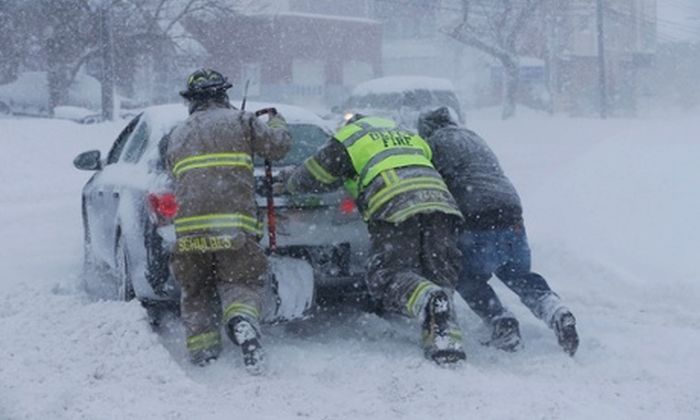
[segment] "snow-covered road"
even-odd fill
[[[270,372],[264,377],[248,377],[230,344],[219,361],[204,369],[188,365],[182,348],[183,334],[178,321],[172,319],[161,333],[152,332],[138,303],[91,302],[77,288],[81,254],[80,189],[90,174],[73,169],[71,162],[76,153],[92,148],[106,149],[124,122],[84,126],[65,121],[0,119],[0,325],[0,419],[400,419],[561,419],[700,419],[700,310],[700,266],[697,261],[700,244],[700,115],[690,114],[652,120],[575,120],[528,114],[505,124],[486,113],[467,116],[472,127],[490,141],[522,195],[535,266],[564,298],[577,317],[582,343],[576,358],[569,358],[557,347],[553,334],[534,318],[496,281],[498,291],[520,319],[526,348],[511,355],[479,345],[487,332],[463,303],[458,309],[466,336],[468,363],[459,369],[440,369],[422,358],[416,326],[399,319],[385,320],[349,309],[298,323],[265,329]]]

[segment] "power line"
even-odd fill
[[[686,35],[694,35],[700,37],[700,27],[694,27],[657,17],[656,20],[647,19],[642,16],[636,17],[626,13],[607,7],[606,11],[611,13],[618,18],[621,18],[633,23],[640,22],[651,24],[655,24],[659,30],[658,35],[662,35],[661,29],[662,30],[666,31],[671,30],[681,31]]]

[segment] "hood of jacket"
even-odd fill
[[[426,111],[421,113],[418,120],[418,132],[420,136],[427,140],[433,133],[439,129],[451,126],[457,127],[457,123],[453,119],[448,108],[446,107],[441,107],[431,111]]]

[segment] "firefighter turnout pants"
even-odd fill
[[[433,291],[443,288],[451,295],[457,282],[459,270],[461,254],[457,247],[457,235],[456,231],[458,219],[454,216],[438,212],[432,212],[413,216],[398,224],[382,221],[371,221],[368,225],[371,243],[367,277],[367,284],[371,296],[380,306],[382,310],[412,317],[418,317],[428,298]]]
[[[174,274],[181,287],[181,313],[187,336],[187,350],[193,360],[203,357],[217,357],[222,348],[221,324],[226,325],[235,317],[243,317],[259,330],[259,316],[263,294],[264,278],[268,265],[266,256],[260,245],[253,237],[247,236],[244,244],[240,249],[211,252],[174,253],[171,261]]]

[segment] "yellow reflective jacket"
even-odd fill
[[[429,145],[418,135],[398,128],[393,121],[381,118],[367,117],[345,126],[321,149],[290,176],[286,187],[292,192],[332,190],[344,183],[356,200],[365,220],[382,220],[395,223],[399,223],[418,213],[439,212],[461,216],[451,195],[442,179],[431,163],[431,151]]]

